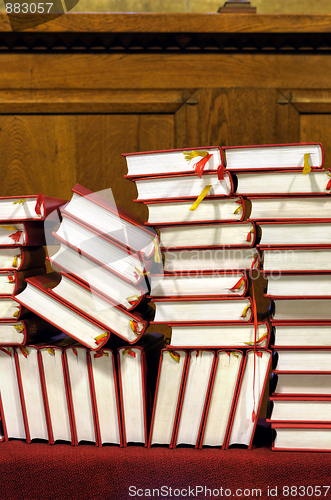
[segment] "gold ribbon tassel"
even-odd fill
[[[203,200],[208,193],[212,185],[206,185],[196,200],[193,204],[193,205],[188,209],[192,211],[197,209],[202,200]]]

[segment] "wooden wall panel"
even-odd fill
[[[127,171],[126,160],[122,157],[122,153],[160,149],[169,149],[174,148],[174,115],[150,115],[91,115],[77,116],[77,181],[93,191],[111,188],[117,204],[143,218],[147,218],[147,210],[145,206],[132,201],[137,195],[134,183],[123,178]]]
[[[46,195],[68,198],[71,192],[71,187],[76,183],[76,163],[75,116],[28,116],[24,115],[16,116],[0,115],[0,148],[1,196],[11,195],[34,194],[41,192]]]
[[[302,114],[300,117],[300,141],[305,142],[321,142],[323,146],[325,154],[325,168],[331,169],[331,144],[330,140],[331,134],[331,113],[329,114]]]

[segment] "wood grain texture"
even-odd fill
[[[233,87],[266,88],[329,89],[331,77],[331,59],[328,55],[314,54],[242,54],[200,54],[194,53],[172,54],[117,54],[113,53],[103,54],[55,54],[51,56],[46,54],[13,54],[1,54],[1,70],[0,89],[5,90],[11,89],[16,90],[28,89],[85,90],[94,89],[96,94],[98,90],[141,89],[147,91],[159,89],[176,90],[181,89]]]
[[[318,90],[304,89],[295,89],[291,90],[281,91],[284,95],[295,108],[299,113],[331,113],[331,90],[324,90],[316,89]]]
[[[304,114],[300,115],[300,141],[305,142],[321,142],[323,146],[325,154],[325,158],[324,167],[331,170],[331,144],[330,140],[331,134],[331,113],[327,114]]]
[[[12,195],[35,194],[42,193],[46,195],[68,199],[71,195],[71,189],[76,181],[75,144],[75,118],[64,116],[8,116],[2,115],[0,119],[0,146],[1,196]]]
[[[99,113],[174,113],[184,102],[187,96],[187,92],[180,90],[170,90],[166,89],[158,90],[133,90],[129,89],[125,90],[116,89],[112,90],[108,90],[100,89],[97,93],[93,89],[79,90],[68,90],[48,89],[28,90],[24,89],[20,90],[12,90],[4,89],[0,91],[0,113],[8,113],[12,114],[23,113]]]
[[[147,216],[147,208],[143,205],[132,201],[137,195],[135,184],[123,177],[127,172],[126,161],[122,154],[132,152],[174,148],[174,115],[91,115],[77,116],[77,158],[78,182],[94,191],[111,188],[116,204],[134,213],[138,216],[146,220]]]
[[[46,24],[41,24],[33,28],[30,28],[26,31],[43,33],[64,32],[86,33],[93,32],[109,32],[122,33],[126,32],[167,33],[279,33],[331,33],[331,14],[313,14],[308,15],[302,14],[268,14],[246,15],[230,14],[222,15],[215,13],[114,13],[110,14],[98,13],[68,13],[54,19],[52,14],[38,15],[38,23],[42,17]],[[0,13],[0,31],[7,32],[12,30],[6,14]],[[19,25],[21,20],[23,30],[26,18],[23,14],[15,16],[15,24]],[[54,20],[47,22],[50,18]]]

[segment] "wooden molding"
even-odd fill
[[[96,113],[100,114],[111,113],[174,113],[188,100],[189,105],[195,103],[190,101],[191,92],[187,90],[95,90],[43,89],[39,90],[0,90],[0,113],[20,114],[51,113]]]
[[[300,113],[331,113],[331,90],[307,89],[297,89],[293,90],[285,90],[281,91],[282,95],[277,102],[280,104],[285,103],[286,99],[289,104],[290,104]],[[283,100],[285,102],[280,102]]]

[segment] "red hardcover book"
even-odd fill
[[[321,452],[331,452],[331,424],[311,424],[289,423],[272,423],[271,428],[274,434],[272,446],[272,451],[298,451]],[[307,487],[307,493],[309,488],[309,494],[313,495],[315,491],[313,487]],[[320,492],[320,487],[317,491],[318,496]]]
[[[40,221],[35,221],[31,222],[22,222],[14,224],[0,224],[0,246],[14,246],[18,245],[23,246],[42,246],[46,244],[45,238],[44,227],[44,223]]]
[[[298,245],[295,249],[290,246],[276,246],[271,248],[257,245],[257,249],[261,254],[261,266],[265,275],[272,274],[276,276],[283,274],[322,274],[327,272],[331,272],[330,255],[331,246],[310,246],[306,247]]]
[[[8,223],[9,221],[14,222],[20,222],[24,220],[45,220],[46,217],[54,211],[58,211],[60,207],[66,203],[66,200],[45,196],[41,194],[36,195],[29,195],[18,197],[19,196],[0,197],[0,222]]]
[[[302,169],[280,170],[270,170],[259,169],[258,172],[247,171],[239,171],[233,172],[236,183],[236,192],[242,195],[251,197],[256,196],[264,196],[268,195],[279,196],[290,195],[303,196],[311,196],[321,194],[330,194],[331,185],[330,184],[330,172],[323,169],[313,167],[308,175],[303,175]]]
[[[233,194],[234,186],[232,178],[229,172],[224,174],[224,179],[220,180],[215,172],[204,173],[200,179],[195,173],[186,174],[154,176],[139,178],[135,178],[123,176],[135,182],[138,193],[138,198],[133,201],[143,202],[169,199],[173,200],[191,199],[193,200],[206,198],[231,196]]]
[[[221,296],[233,297],[246,295],[248,288],[248,280],[246,271],[238,272],[229,272],[225,271],[221,273],[196,270],[192,272],[188,271],[173,273],[166,272],[162,275],[153,275],[151,278],[151,289],[149,297],[157,298],[166,297],[174,299],[178,297],[189,297],[193,298],[206,297],[215,298]]]
[[[244,170],[274,169],[305,168],[317,167],[322,168],[324,163],[324,151],[321,143],[290,143],[286,144],[272,144],[239,146],[223,146],[222,149],[225,159],[226,169],[231,171]]]
[[[73,444],[77,445],[81,442],[93,442],[97,446],[101,446],[105,442],[122,445],[121,431],[119,414],[117,384],[114,368],[114,354],[112,349],[101,349],[97,352],[91,351],[82,346],[76,345],[64,348],[64,361],[67,381],[69,406],[74,438]]]
[[[34,342],[40,342],[58,333],[58,330],[38,316],[34,316],[30,315],[30,317],[20,320],[0,321],[0,346],[10,346],[23,345]]]
[[[183,385],[181,401],[179,408],[176,429],[172,445],[174,447],[181,444],[192,445],[196,448],[198,447],[208,400],[208,397],[213,376],[215,363],[215,352],[211,350],[190,350],[188,354],[187,368]]]
[[[280,323],[305,322],[317,323],[320,322],[331,322],[331,300],[326,298],[319,298],[307,299],[303,297],[299,298],[295,297],[284,299],[273,299],[271,303],[270,310],[273,325]]]
[[[18,271],[14,270],[10,271],[0,271],[0,296],[14,296],[22,291],[26,287],[25,279],[32,276],[37,276],[45,273],[45,268],[39,268],[35,269],[30,269],[23,271]]]
[[[138,345],[130,346],[122,346],[117,349],[117,356],[119,387],[121,414],[123,433],[123,443],[125,447],[129,443],[143,443],[146,447],[148,443],[148,436],[150,425],[152,406],[155,390],[159,360],[164,343],[163,335],[159,334],[145,334]]]
[[[91,292],[90,288],[85,284],[73,276],[63,273],[62,276],[55,273],[49,273],[43,277],[43,282],[51,294],[66,305],[74,308],[84,316],[100,325],[100,327],[110,331],[117,336],[130,343],[136,343],[141,337],[146,330],[149,323],[149,319],[145,319],[138,311],[130,312],[116,304],[108,298],[96,291]],[[145,316],[154,312],[146,305]]]
[[[254,247],[256,238],[256,228],[254,222],[245,222],[240,223],[236,222],[209,224],[195,224],[159,226],[160,240],[160,244],[161,250],[168,249],[180,250],[195,249],[201,250],[206,249],[229,248],[241,248],[243,247],[250,248]]]
[[[0,270],[15,270],[19,271],[34,268],[39,268],[44,266],[46,257],[45,247],[30,247],[12,246],[10,247],[0,247]]]
[[[7,441],[12,438],[21,439],[26,439],[25,429],[18,382],[17,377],[15,360],[13,347],[0,347],[0,411],[2,419],[4,438]]]
[[[179,199],[175,201],[169,200],[160,201],[156,200],[150,200],[147,202],[143,202],[148,208],[149,213],[148,220],[144,225],[159,226],[173,224],[173,225],[191,223],[204,223],[216,221],[223,222],[234,222],[232,221],[242,222],[245,218],[246,209],[244,199],[240,196],[230,196],[221,198],[214,197],[201,200],[199,206],[199,210],[191,210],[192,204],[192,200],[183,199]]]
[[[203,297],[198,300],[190,297],[178,297],[174,299],[169,298],[155,299],[151,301],[156,304],[156,310],[155,319],[150,323],[183,324],[193,321],[191,323],[202,323],[206,324],[213,323],[226,324],[229,322],[252,322],[252,301],[250,297],[239,297],[235,298],[221,297],[216,298]]]
[[[222,178],[224,165],[222,150],[219,146],[210,146],[208,147],[186,148],[142,152],[128,153],[121,154],[126,158],[128,169],[128,177],[144,177],[168,174],[168,175],[192,173],[193,170],[199,176],[208,171],[217,172],[219,178]]]
[[[331,220],[326,220],[322,222],[317,222],[313,220],[294,220],[280,221],[270,222],[272,221],[259,222],[257,229],[257,241],[260,246],[264,248],[281,247],[301,248],[306,246],[313,247],[327,247],[331,245]]]
[[[294,195],[284,196],[256,196],[247,198],[251,205],[251,210],[249,216],[249,220],[260,221],[272,221],[276,222],[285,221],[295,221],[310,220],[315,222],[330,221],[331,217],[331,199],[328,193],[311,196],[298,196]]]
[[[213,372],[203,424],[199,446],[200,450],[204,446],[218,446],[224,449],[226,439],[230,429],[231,418],[235,403],[240,380],[240,377],[243,364],[244,356],[242,351],[234,350],[231,346],[231,350],[218,350],[216,356],[215,367]]]
[[[298,299],[306,299],[327,298],[331,299],[331,273],[317,274],[309,273],[311,274],[281,274],[274,276],[272,274],[266,275],[267,283],[266,292],[263,297],[274,299],[290,299],[294,297]]]
[[[57,232],[53,232],[53,234],[59,242],[75,251],[77,255],[77,259],[82,256],[91,261],[91,265],[97,266],[110,272],[116,275],[121,279],[136,285],[145,280],[147,272],[143,261],[140,255],[114,241],[107,240],[96,231],[88,228],[82,223],[70,217],[65,216]]]
[[[75,445],[75,437],[72,418],[70,411],[69,397],[65,364],[64,357],[64,347],[55,344],[45,345],[30,347],[37,349],[37,353],[45,413],[48,435],[49,444],[53,444],[57,441],[69,441]],[[68,344],[68,340],[63,340],[63,345]]]
[[[277,374],[284,373],[289,373],[287,372],[298,374],[308,373],[317,374],[331,374],[331,347],[318,348],[308,347],[295,347],[295,349],[288,347],[282,347],[273,352],[272,363],[273,372]]]
[[[253,346],[255,338],[255,326],[253,322],[246,323],[240,322],[231,322],[222,323],[210,322],[205,324],[199,323],[169,323],[168,326],[172,329],[171,336],[170,347],[181,349],[193,348],[204,349],[204,348],[241,349]],[[256,326],[256,346],[268,348],[270,340],[270,328],[268,323],[262,323],[258,322]]]
[[[26,279],[28,285],[23,292],[16,296],[16,300],[42,318],[82,344],[94,350],[98,350],[106,343],[110,336],[110,331],[103,328],[93,320],[89,319],[73,307],[60,301],[57,297],[48,290],[49,278],[41,276]]]
[[[331,321],[308,322],[302,321],[288,321],[276,322],[271,319],[272,327],[272,348],[276,349],[281,348],[295,349],[298,348],[319,348],[323,349],[330,346],[331,325]]]
[[[273,371],[270,377],[270,394],[273,396],[286,396],[291,397],[314,396],[318,397],[325,396],[331,397],[331,374],[327,373],[307,372],[295,373],[288,371],[279,372]]]
[[[103,191],[94,193],[81,185],[77,184],[73,189],[73,197],[61,210],[61,214],[69,216],[92,230],[99,236],[106,240],[115,241],[137,253],[142,252],[145,258],[149,258],[155,251],[157,244],[157,233],[151,228],[145,227],[144,221],[108,200],[102,196]]]
[[[325,396],[308,395],[302,396],[285,396],[270,396],[269,398],[268,415],[267,422],[280,423],[292,422],[309,423],[327,423],[331,424],[331,396]]]
[[[114,273],[114,274],[96,265],[90,260],[81,255],[78,260],[77,253],[69,247],[61,245],[60,249],[55,255],[47,258],[54,268],[62,270],[60,271],[66,274],[69,279],[72,276],[79,280],[92,290],[99,292],[104,296],[109,298],[128,310],[132,309],[139,305],[146,294],[148,290],[147,283],[141,282],[139,286],[135,286],[132,284],[123,280]]]
[[[258,419],[272,359],[272,354],[270,350],[264,349],[251,349],[246,352],[243,368],[240,380],[235,404],[230,423],[231,428],[228,433],[224,447],[227,448],[232,445],[246,445],[249,450],[252,446],[254,434]]]
[[[16,301],[15,297],[2,295],[0,298],[0,325],[4,322],[13,321],[17,321],[28,315],[29,311],[19,303]]]
[[[188,353],[186,350],[179,350],[167,347],[161,351],[153,408],[148,444],[149,448],[153,445],[168,445],[171,449],[173,446],[174,438],[180,405],[184,381],[187,367]]]

